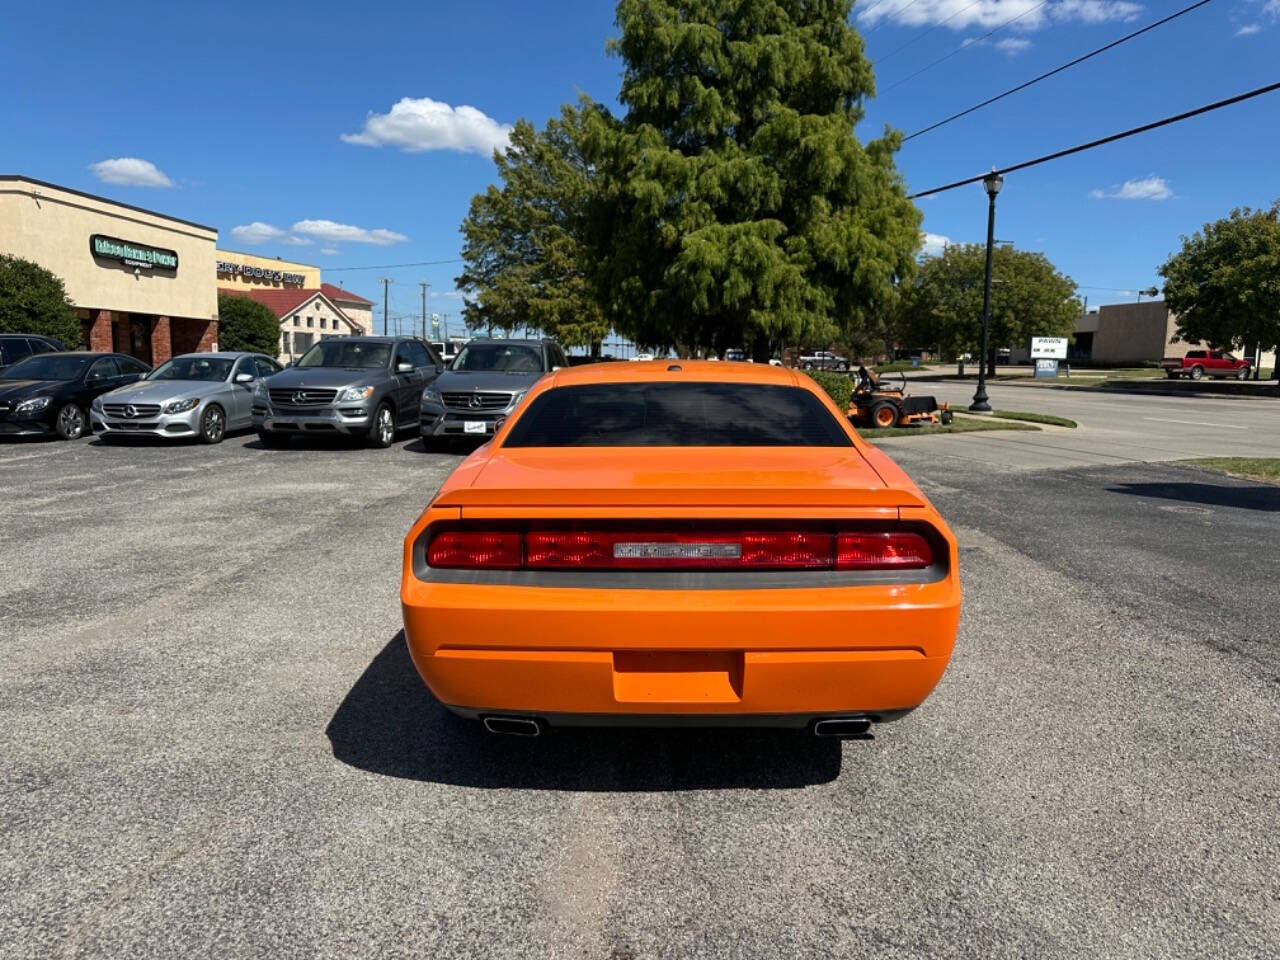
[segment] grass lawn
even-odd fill
[[[872,368],[875,373],[880,374],[930,370],[929,366],[924,364],[918,365],[914,365],[909,361],[899,361],[895,362],[879,365]]]
[[[1206,470],[1223,473],[1229,476],[1275,484],[1280,484],[1280,458],[1244,458],[1222,457],[1185,460],[1181,462],[1187,465]]]
[[[901,436],[913,436],[1005,430],[1030,430],[1037,431],[1041,428],[1028,423],[982,417],[972,417],[957,414],[951,425],[925,424],[914,426],[877,429],[859,428],[860,435],[870,442],[881,438]]]
[[[1075,428],[1079,425],[1074,421],[1067,418],[1038,413],[1030,412],[996,410],[991,413],[993,417],[1010,420],[1021,421],[1053,425],[1071,428]]]

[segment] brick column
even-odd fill
[[[156,366],[170,359],[173,353],[170,318],[166,316],[152,318],[151,343],[152,365]]]
[[[97,352],[112,352],[114,348],[113,331],[113,317],[110,311],[102,310],[90,310],[90,318],[87,325],[88,335],[88,349]]]

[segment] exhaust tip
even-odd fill
[[[537,737],[541,732],[541,725],[536,719],[524,717],[496,716],[487,716],[482,721],[485,729],[492,733],[507,735],[529,737]]]
[[[815,721],[813,731],[816,736],[823,737],[851,737],[864,735],[869,732],[872,722],[871,717],[861,716],[830,718]]]

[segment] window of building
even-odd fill
[[[321,317],[319,321],[320,329],[327,329],[327,320],[325,317]]]
[[[303,353],[311,347],[314,341],[314,335],[307,333],[296,333],[294,339],[295,352],[299,353]]]
[[[299,327],[301,322],[299,316],[295,315],[292,318],[292,325],[295,327]]]
[[[281,353],[286,354],[290,353],[290,333],[286,331],[282,333],[281,348]],[[294,319],[296,323],[296,318],[294,318]]]
[[[313,328],[313,322],[314,318],[310,316],[306,317],[306,328]]]

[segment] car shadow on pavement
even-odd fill
[[[410,658],[402,630],[396,634],[366,669],[336,710],[326,729],[336,759],[357,768],[382,775],[460,786],[585,791],[650,791],[720,789],[793,789],[832,781],[840,774],[842,743],[795,731],[748,729],[710,729],[558,728],[532,739],[489,734],[480,723],[455,716],[438,703],[423,684]]]
[[[1257,484],[1221,485],[1196,482],[1151,482],[1147,483],[1125,483],[1107,488],[1111,492],[1151,498],[1182,501],[1210,506],[1220,506],[1263,511],[1280,511],[1280,487]]]

